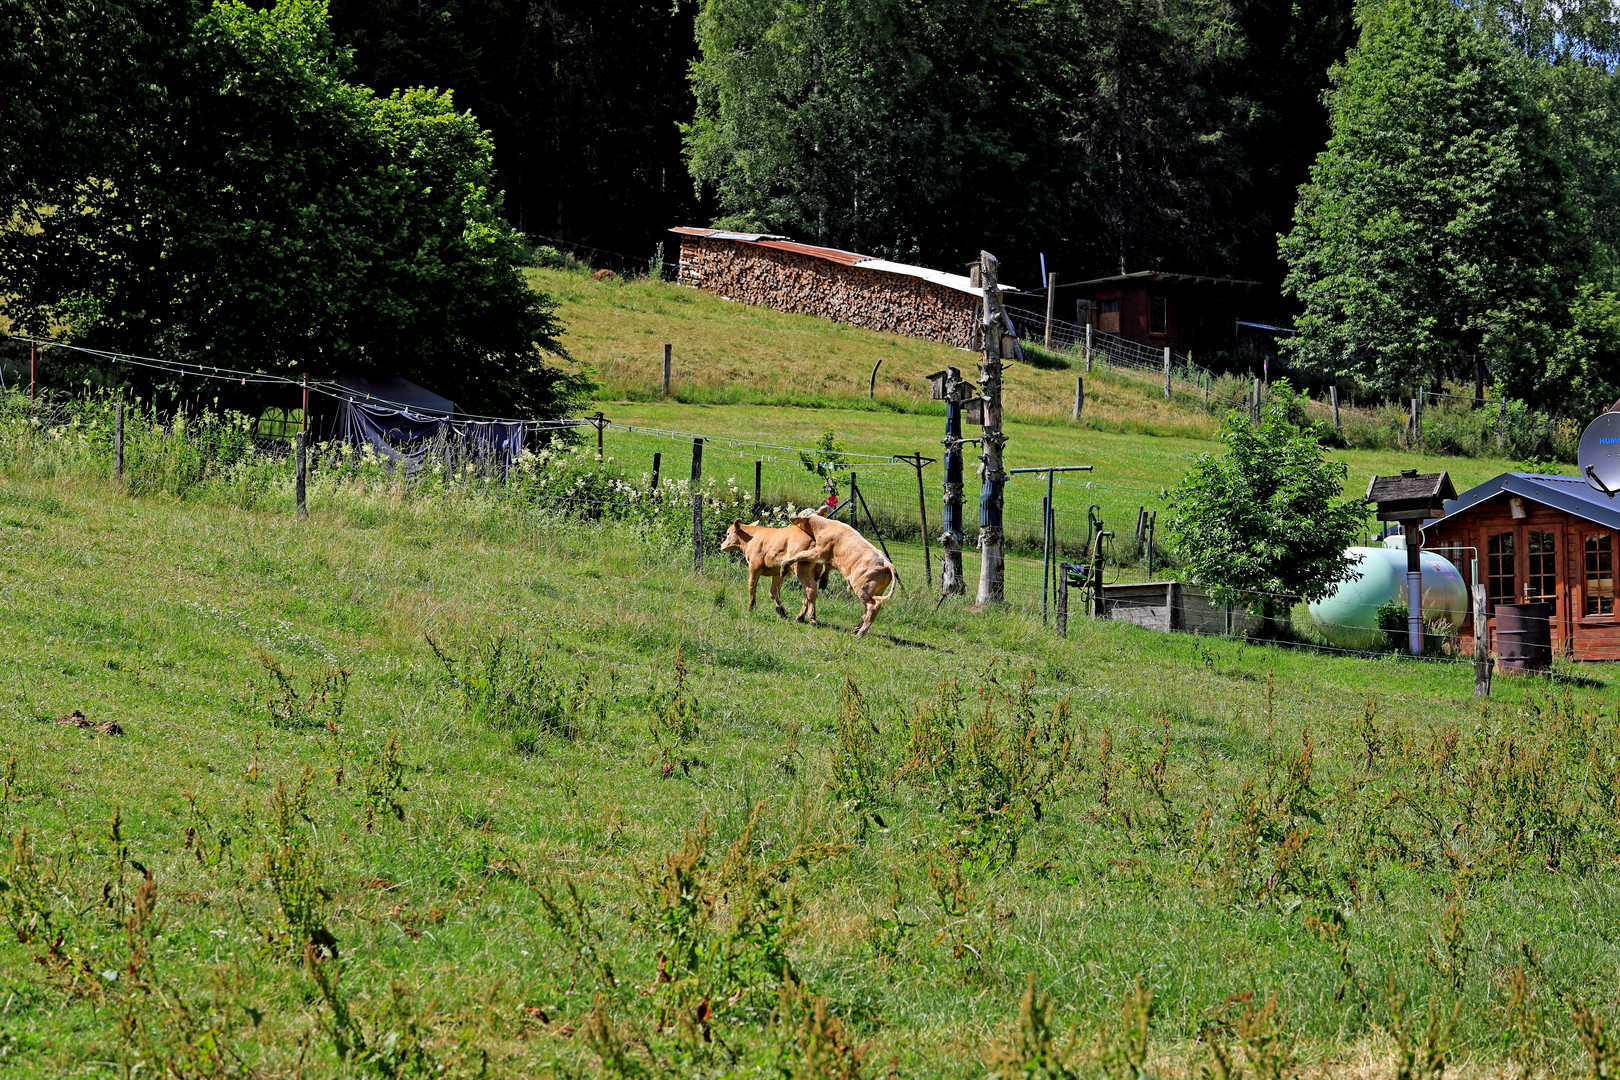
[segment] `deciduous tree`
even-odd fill
[[[1184,570],[1220,603],[1253,604],[1257,595],[1269,621],[1291,596],[1308,603],[1325,597],[1350,574],[1353,563],[1344,553],[1358,538],[1367,516],[1361,500],[1341,497],[1347,466],[1326,456],[1314,425],[1305,420],[1302,398],[1284,381],[1275,384],[1256,421],[1237,409],[1226,415],[1218,436],[1226,446],[1225,454],[1200,453],[1169,500],[1168,533],[1184,561]]]
[[[548,413],[568,407],[582,386],[579,375],[558,366],[560,328],[549,299],[526,288],[521,238],[500,217],[488,134],[445,93],[417,90],[382,97],[343,80],[344,55],[334,48],[322,2],[285,0],[264,11],[242,3],[130,3],[117,8],[112,45],[75,36],[73,18],[102,6],[83,0],[38,16],[32,5],[6,0],[7,19],[34,20],[33,38],[51,43],[42,57],[8,59],[43,80],[55,54],[74,62],[74,96],[41,112],[21,138],[70,141],[71,153],[34,172],[6,173],[5,210],[18,226],[0,233],[0,274],[12,287],[4,306],[15,322],[40,331],[66,323],[71,334],[113,349],[322,377],[348,370],[399,374],[429,386],[474,412]]]

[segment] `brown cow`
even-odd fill
[[[755,524],[745,525],[736,518],[731,524],[721,545],[721,551],[735,551],[743,553],[749,568],[749,611],[755,608],[757,582],[762,575],[769,576],[771,598],[779,614],[786,618],[787,613],[781,601],[780,590],[786,562],[812,546],[814,542],[810,534],[794,526],[779,528]],[[806,560],[795,562],[792,568],[804,589],[804,599],[796,620],[817,624],[815,606],[818,589],[817,574],[825,572],[825,561]]]
[[[883,553],[872,545],[852,526],[806,510],[793,518],[792,525],[814,540],[809,547],[787,558],[782,567],[829,562],[845,579],[850,590],[864,605],[863,617],[855,633],[864,637],[880,607],[893,597],[898,580],[897,569]]]

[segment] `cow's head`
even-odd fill
[[[816,535],[813,523],[826,520],[820,510],[806,508],[793,516],[790,520],[791,525],[795,526],[812,536]]]
[[[729,526],[725,537],[721,545],[721,550],[725,552],[743,551],[751,538],[740,518],[734,520]]]

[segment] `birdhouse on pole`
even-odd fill
[[[1444,502],[1458,498],[1448,473],[1420,474],[1415,470],[1404,470],[1397,476],[1372,476],[1364,501],[1375,504],[1377,520],[1400,523],[1404,527],[1407,547],[1408,617],[1409,647],[1413,655],[1421,655],[1423,647],[1421,593],[1421,553],[1422,543],[1421,522],[1444,516]]]

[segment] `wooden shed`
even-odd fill
[[[1156,349],[1168,346],[1177,354],[1227,350],[1235,348],[1237,322],[1256,304],[1257,281],[1158,271],[1141,271],[1058,286],[1076,291],[1075,320],[1079,325],[1092,324],[1099,330]]]
[[[1550,636],[1555,653],[1579,660],[1620,660],[1620,631],[1615,602],[1615,563],[1620,544],[1620,500],[1611,500],[1577,477],[1506,472],[1446,502],[1444,516],[1424,524],[1424,546],[1450,559],[1468,581],[1477,550],[1479,583],[1486,588],[1489,610],[1506,603],[1549,603],[1555,607]],[[1475,629],[1470,615],[1463,628],[1465,645],[1471,648]],[[1486,630],[1490,647],[1496,649],[1494,613]]]

